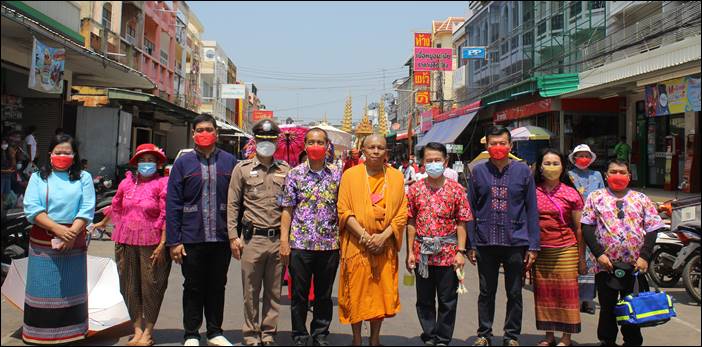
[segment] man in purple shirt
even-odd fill
[[[473,209],[475,220],[469,224],[468,234],[471,248],[468,257],[471,263],[478,265],[480,288],[478,304],[479,321],[478,338],[474,345],[481,346],[491,346],[492,326],[494,318],[496,292],[500,265],[504,265],[506,293],[508,297],[504,341],[504,346],[518,346],[518,338],[521,332],[522,312],[522,282],[523,274],[530,269],[536,258],[540,247],[540,234],[535,185],[530,169],[525,164],[510,160],[508,156],[512,148],[511,134],[505,127],[494,126],[486,133],[486,147],[491,156],[489,160],[474,167],[469,185],[470,204]]]
[[[293,284],[293,293],[291,309],[292,321],[292,334],[295,345],[328,346],[327,337],[333,313],[332,290],[339,262],[339,238],[337,204],[337,198],[342,171],[339,167],[325,163],[325,157],[329,143],[328,134],[321,128],[312,128],[305,135],[305,150],[308,160],[290,171],[286,179],[282,204],[284,208],[281,218],[281,237],[280,254],[284,265],[288,267]],[[312,277],[314,277],[314,290],[315,298],[310,337],[306,325],[309,293]]]

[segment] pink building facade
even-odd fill
[[[174,74],[176,43],[176,17],[174,11],[167,6],[165,2],[155,1],[145,1],[144,6],[144,49],[143,60],[141,66],[141,71],[149,77],[157,86],[158,91],[154,90],[153,94],[172,102],[174,98]]]

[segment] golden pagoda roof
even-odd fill
[[[365,135],[369,135],[373,133],[373,127],[366,114],[357,126],[355,130],[355,135],[359,137]]]

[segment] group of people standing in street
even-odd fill
[[[163,151],[151,143],[138,146],[130,163],[136,170],[120,183],[110,217],[115,226],[113,236],[121,288],[135,331],[128,344],[134,346],[152,345],[154,328],[166,289],[172,261],[180,265],[184,279],[182,301],[185,346],[199,346],[204,313],[208,345],[231,346],[222,331],[228,268],[232,257],[240,262],[244,307],[243,342],[247,345],[276,345],[283,271],[287,266],[292,284],[292,335],[295,345],[325,346],[333,316],[332,288],[338,271],[338,312],[340,323],[352,325],[352,345],[362,344],[362,322],[370,322],[370,345],[380,345],[382,321],[400,312],[398,283],[400,251],[406,234],[406,269],[416,275],[416,309],[425,345],[438,346],[450,344],[456,321],[459,284],[466,261],[478,266],[479,280],[477,345],[491,346],[499,270],[503,266],[507,301],[504,345],[518,345],[522,324],[522,289],[528,271],[534,285],[537,330],[546,332],[541,345],[572,345],[571,335],[581,332],[580,311],[587,310],[597,291],[600,298],[598,337],[605,344],[614,344],[618,331],[613,309],[618,297],[632,293],[637,271],[646,271],[656,231],[663,225],[653,203],[646,196],[629,189],[628,163],[616,159],[606,167],[607,189],[600,174],[588,168],[597,157],[586,145],[577,146],[568,158],[575,168],[568,173],[564,154],[549,148],[539,157],[534,175],[526,164],[510,159],[511,135],[505,127],[493,127],[486,133],[486,147],[491,159],[474,167],[466,189],[447,173],[448,157],[445,145],[431,142],[422,149],[422,164],[427,177],[407,185],[409,162],[399,169],[389,166],[386,138],[375,134],[362,139],[363,160],[342,168],[325,160],[330,139],[324,129],[312,128],[304,135],[306,160],[295,168],[273,158],[280,130],[273,120],[261,120],[252,129],[256,143],[256,157],[239,162],[229,153],[217,148],[218,130],[214,117],[200,114],[191,124],[195,150],[182,155],[172,166],[169,177],[161,177],[157,170],[167,162]],[[50,144],[50,165],[31,176],[24,200],[25,212],[32,225],[23,335],[25,342],[42,344],[71,342],[85,337],[88,327],[85,226],[94,218],[95,194],[90,174],[81,169],[78,148],[71,136],[61,134]],[[622,328],[625,343],[635,345],[643,343],[639,329]],[[306,323],[312,280],[314,289],[313,317],[309,330]],[[556,331],[564,334],[557,342]]]

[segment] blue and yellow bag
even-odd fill
[[[618,325],[632,325],[640,327],[650,327],[660,325],[667,322],[676,315],[672,299],[667,293],[661,292],[659,287],[652,281],[647,281],[655,286],[655,292],[649,291],[643,292],[639,292],[638,279],[634,287],[634,293],[625,297],[624,299],[619,301],[614,310]]]

